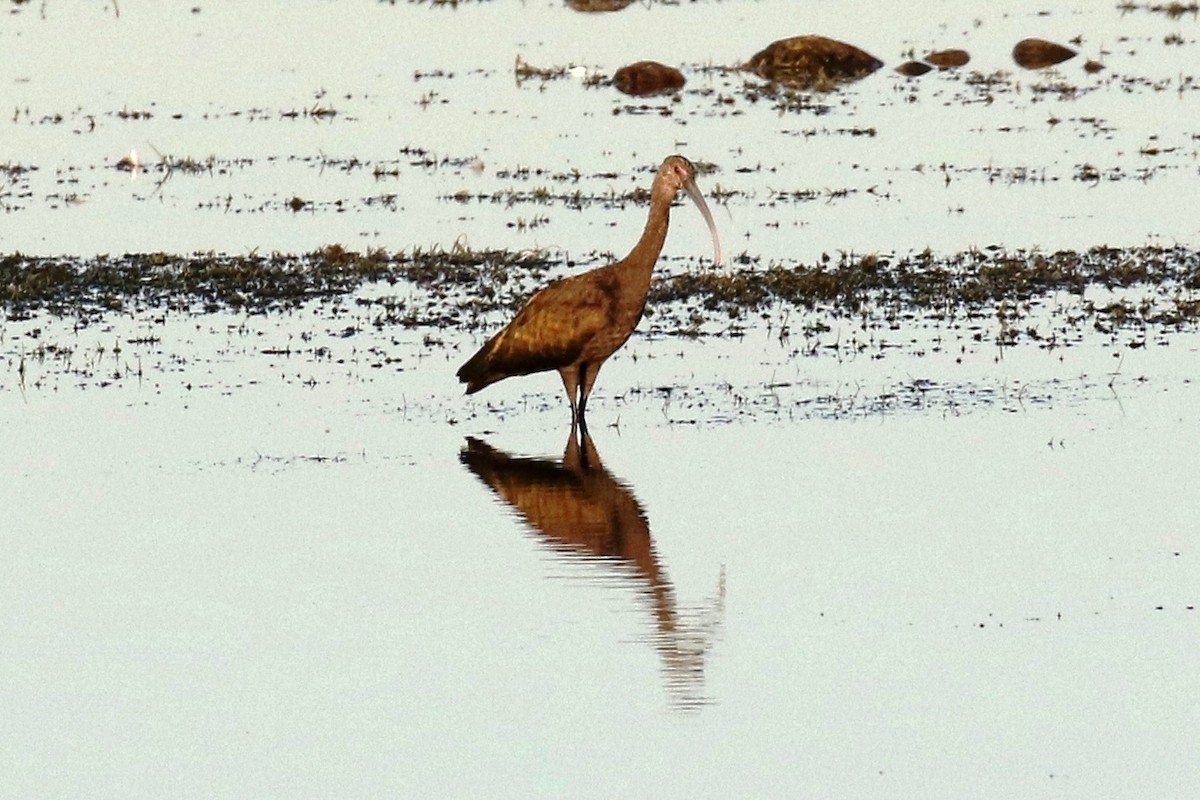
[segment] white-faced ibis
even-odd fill
[[[587,400],[602,364],[628,340],[643,314],[653,270],[667,236],[670,207],[681,188],[689,195],[701,211],[712,236],[717,264],[721,261],[719,237],[711,214],[695,180],[695,166],[680,154],[667,157],[658,170],[650,191],[650,211],[643,235],[628,255],[618,262],[553,282],[533,295],[516,317],[458,370],[457,378],[467,385],[467,395],[505,378],[557,369],[572,407],[572,420],[583,424]]]

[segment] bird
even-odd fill
[[[468,395],[507,378],[557,369],[570,402],[573,424],[586,428],[585,407],[602,364],[628,340],[643,315],[653,270],[666,239],[671,206],[681,189],[696,203],[712,235],[715,264],[721,264],[721,248],[717,228],[704,198],[696,184],[696,168],[686,157],[676,154],[666,158],[657,171],[650,190],[650,209],[644,231],[633,249],[620,261],[552,282],[534,294],[508,325],[493,336],[457,371],[457,379],[466,385]]]

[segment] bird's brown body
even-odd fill
[[[558,370],[571,403],[573,418],[582,422],[587,399],[602,364],[627,341],[643,315],[653,269],[667,236],[670,206],[681,188],[699,205],[712,234],[718,263],[721,255],[715,225],[694,180],[695,169],[687,159],[679,155],[668,157],[659,169],[651,189],[651,207],[643,236],[622,261],[554,282],[534,294],[518,315],[459,369],[457,375],[469,394],[505,378],[552,370]]]

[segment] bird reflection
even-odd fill
[[[514,509],[543,541],[566,559],[599,560],[624,566],[617,573],[633,582],[652,607],[655,624],[651,639],[662,660],[665,682],[673,705],[680,708],[696,708],[712,701],[704,693],[704,662],[723,621],[725,580],[723,569],[715,592],[702,609],[679,609],[675,594],[656,553],[645,513],[629,488],[613,477],[603,465],[588,430],[573,426],[561,461],[514,456],[498,450],[479,439],[468,437],[459,460]]]

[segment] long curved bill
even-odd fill
[[[718,232],[712,215],[702,194],[694,180],[690,179],[683,183],[683,188],[699,209],[707,225],[712,237],[714,249],[714,263],[719,267],[722,263],[722,252]]]

